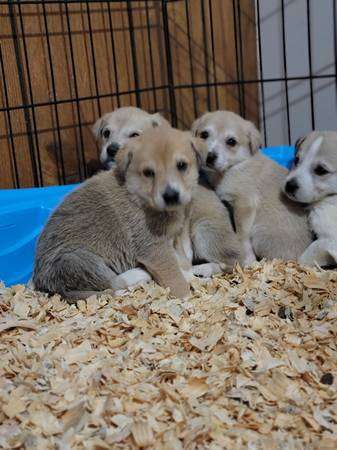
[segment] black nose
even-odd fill
[[[210,166],[214,165],[215,162],[217,158],[217,155],[215,154],[216,153],[210,152],[207,157],[206,163]]]
[[[171,205],[178,204],[179,202],[179,192],[169,186],[168,186],[165,191],[163,195],[163,198],[165,202],[167,205]]]
[[[286,192],[290,194],[294,194],[298,189],[299,187],[297,182],[296,179],[292,178],[294,179],[289,180],[286,184],[285,188]]]
[[[107,153],[109,157],[113,158],[116,154],[120,147],[120,145],[118,143],[114,142],[108,146],[107,149]]]

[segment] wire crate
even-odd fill
[[[253,121],[261,128],[266,145],[289,144],[302,134],[314,128],[336,129],[337,120],[336,73],[337,59],[336,2],[332,0],[321,2],[306,0],[126,0],[122,1],[34,0],[0,0],[0,188],[58,185],[79,182],[90,175],[90,163],[99,157],[90,126],[101,114],[121,106],[134,105],[152,111],[159,111],[176,126],[188,128],[196,117],[207,110],[230,109]]]

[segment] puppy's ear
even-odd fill
[[[198,118],[193,122],[191,127],[191,131],[193,135],[193,136],[197,136],[198,134],[199,129],[201,125],[202,121],[208,113],[209,112],[205,112],[203,115]]]
[[[208,154],[208,149],[207,145],[204,140],[201,139],[196,137],[192,137],[191,140],[191,145],[194,153],[195,153],[197,164],[199,169],[206,165],[206,161]]]
[[[156,113],[151,115],[152,122],[152,126],[155,128],[156,127],[165,125],[166,126],[170,126],[169,122],[159,113]]]
[[[261,147],[262,145],[262,140],[261,135],[259,131],[252,122],[247,121],[248,127],[248,135],[250,151],[252,155],[256,154]]]
[[[132,160],[133,154],[133,153],[129,146],[126,146],[117,152],[115,160],[116,164],[115,175],[119,184],[121,185],[125,184],[126,178],[126,174]]]
[[[297,154],[298,150],[299,152],[300,147],[304,141],[305,139],[305,137],[301,137],[297,139],[295,143],[295,154]]]
[[[103,129],[105,122],[103,118],[99,118],[92,127],[91,129],[93,134],[94,134],[96,140],[100,137],[102,129]]]

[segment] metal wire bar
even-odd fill
[[[48,57],[51,78],[52,88],[52,95],[55,103],[54,105],[54,110],[56,122],[56,130],[58,142],[57,161],[57,167],[59,180],[62,184],[66,184],[65,175],[65,167],[64,162],[62,141],[60,131],[60,123],[58,110],[56,102],[57,100],[56,88],[54,71],[54,67],[51,49],[49,32],[47,16],[46,11],[46,6],[43,2],[42,6],[47,45]],[[59,167],[59,159],[60,160],[61,170]]]
[[[260,22],[261,24],[260,10],[260,0],[257,0],[256,8],[257,20],[258,43],[259,70],[260,74],[260,79],[263,80],[263,74],[262,51],[261,29]],[[267,135],[266,122],[265,99],[264,87],[264,83],[265,82],[261,81],[260,86],[261,97],[262,111],[263,125],[264,141],[266,147],[268,144]]]
[[[285,78],[275,77],[275,78],[259,79],[227,81],[220,81],[216,83],[212,82],[208,84],[204,83],[195,83],[193,87],[197,88],[223,86],[231,86],[251,84],[284,82]],[[24,105],[13,106],[6,108],[0,108],[0,112],[11,111],[25,109],[29,109],[33,107],[40,107],[58,104],[64,104],[91,100],[95,100],[97,96],[81,96],[83,97],[63,99],[57,101],[39,102],[33,105],[28,103]],[[170,85],[167,84],[163,85],[139,89],[138,92],[148,92],[154,89],[161,90],[169,89]],[[323,74],[321,75],[313,75],[311,79],[335,79],[337,74]],[[309,76],[299,76],[295,77],[288,77],[286,81],[298,81],[309,80]],[[174,86],[175,90],[192,88],[192,84],[179,84]],[[120,91],[118,96],[126,96],[131,94],[135,94],[136,90]],[[117,94],[113,92],[105,94],[100,94],[99,98],[109,98],[117,96]]]
[[[333,30],[334,50],[334,58],[335,72],[337,75],[337,9],[336,0],[332,0],[333,18]],[[337,78],[336,76],[335,85],[335,90],[336,102],[337,100]]]
[[[212,10],[213,10],[212,1],[213,0],[209,0],[209,11],[210,19],[211,39],[212,57],[213,75],[214,83],[217,83],[217,75],[215,50],[214,35],[213,13]],[[215,89],[215,93],[216,109],[219,109],[219,98],[218,87],[216,84]]]
[[[86,6],[88,22],[89,33],[90,43],[91,52],[93,67],[94,78],[95,88],[97,99],[97,104],[99,116],[101,116],[101,108],[100,104],[99,91],[97,75],[96,62],[95,51],[94,47],[93,36],[91,20],[90,10],[89,5],[90,1],[86,0]]]
[[[288,142],[289,146],[291,142],[291,130],[290,119],[289,100],[288,85],[289,77],[288,79],[287,64],[286,46],[285,27],[285,11],[284,0],[281,0],[282,4],[281,12],[282,26],[282,40],[283,58],[284,77],[285,88],[286,106],[287,126]]]
[[[139,107],[141,106],[141,102],[139,90],[139,80],[137,60],[136,46],[136,42],[134,32],[132,9],[131,5],[130,0],[127,0],[127,8],[129,28],[131,47],[132,61],[133,65],[134,77],[136,101],[137,106]]]
[[[311,48],[312,50],[311,29],[311,23],[310,4],[310,0],[307,0],[307,22],[308,44],[308,56],[309,72],[310,94],[311,116],[311,120],[312,130],[316,129],[315,128],[315,123],[314,102],[313,80],[312,78],[312,53]]]
[[[108,8],[108,18],[110,35],[112,48],[113,66],[114,70],[115,92],[117,103],[118,109],[120,106],[120,99],[119,86],[118,77],[117,64],[116,53],[116,49],[113,30],[111,14],[112,14],[110,2],[108,0],[107,4]],[[103,98],[102,95],[101,98]]]
[[[235,51],[236,69],[237,81],[241,80],[241,76],[239,62],[238,42],[237,35],[237,27],[236,0],[232,0],[233,12],[234,33],[235,43]],[[239,107],[240,115],[243,115],[242,100],[242,89],[240,83],[239,84],[238,82],[233,84],[237,84],[237,88],[239,103]]]
[[[241,13],[240,0],[237,0],[237,10],[238,22],[239,46],[239,63],[240,67],[241,79],[244,80],[245,71],[244,70],[243,48],[242,30],[241,23]],[[242,113],[243,117],[247,116],[246,115],[246,109],[245,92],[244,85],[242,85],[241,90]]]
[[[11,152],[11,164],[12,176],[14,187],[19,188],[20,186],[20,182],[16,157],[14,141],[13,136],[14,136],[11,117],[10,111],[8,107],[9,103],[9,98],[7,85],[6,81],[4,65],[1,44],[0,46],[0,66],[2,77],[4,96],[4,100],[6,109],[6,113],[9,131],[8,137],[10,142]]]
[[[170,35],[168,18],[167,3],[165,0],[161,0],[162,10],[163,27],[164,31],[165,47],[166,60],[167,72],[168,85],[169,99],[171,115],[171,121],[173,126],[176,127],[177,125],[177,121],[176,102],[174,88],[174,82],[172,64],[172,60],[170,42]]]
[[[145,4],[146,19],[147,27],[146,26],[147,32],[147,36],[149,49],[150,63],[151,76],[152,82],[152,86],[155,86],[154,65],[152,46],[151,33],[151,28],[148,3],[147,1]],[[153,89],[153,99],[155,111],[157,111],[158,108],[157,95],[156,89]]]
[[[32,166],[34,171],[36,170],[37,185],[39,186],[43,185],[43,180],[41,164],[41,158],[37,128],[35,109],[33,105],[31,109],[33,124],[33,131],[35,140],[36,156],[34,151],[34,158],[35,164]],[[24,54],[26,70],[25,73],[27,78],[29,95],[31,104],[34,105],[33,91],[31,78],[29,61],[25,33],[22,11],[20,3],[18,6],[19,17]],[[36,157],[37,155],[37,164],[36,161]]]
[[[205,75],[207,86],[207,105],[209,111],[211,108],[211,103],[210,92],[209,83],[210,81],[208,63],[208,51],[207,32],[206,25],[204,0],[200,0],[201,4],[202,22],[203,37],[204,47],[203,45],[204,51],[204,59]]]
[[[66,19],[69,43],[71,62],[75,94],[75,99],[77,114],[79,132],[80,142],[80,155],[77,148],[76,152],[78,163],[78,171],[81,182],[86,176],[86,165],[84,149],[84,144],[82,131],[81,116],[78,89],[76,70],[74,55],[73,45],[71,31],[69,12],[68,4],[66,2],[65,5]]]
[[[185,0],[185,12],[187,31],[188,42],[189,60],[190,71],[191,83],[193,85],[192,89],[193,103],[194,115],[196,118],[198,114],[197,103],[197,99],[196,92],[194,86],[195,83],[193,66],[192,49],[191,43],[190,22],[190,16],[189,11],[188,0]]]

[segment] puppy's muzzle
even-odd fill
[[[217,158],[217,154],[213,152],[209,152],[207,157],[206,164],[211,167],[213,167]]]
[[[120,145],[118,143],[114,142],[107,147],[107,153],[109,160],[114,160],[115,157],[117,152],[120,148]]]
[[[163,195],[162,196],[164,201],[167,206],[171,206],[179,204],[180,200],[180,196],[179,192],[175,189],[170,187],[168,185]]]
[[[292,178],[286,183],[285,188],[286,193],[293,195],[298,190],[299,186],[295,178]]]

